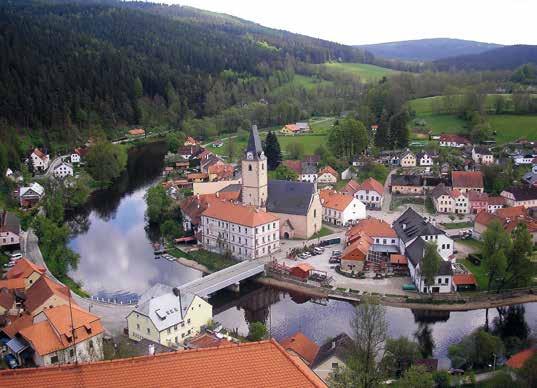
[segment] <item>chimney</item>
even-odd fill
[[[219,198],[219,192],[216,192],[216,197]]]
[[[154,355],[155,353],[155,348],[154,344],[149,344],[148,349],[149,356],[150,355]]]

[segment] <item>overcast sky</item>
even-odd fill
[[[505,44],[537,44],[537,0],[345,0],[316,1],[296,0],[270,0],[266,1],[246,0],[153,0],[153,1],[188,5],[208,10],[226,13],[259,23],[263,25],[347,44],[361,44],[436,37],[447,37]]]

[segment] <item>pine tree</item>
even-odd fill
[[[270,130],[266,137],[264,151],[267,158],[268,170],[275,170],[280,164],[282,160],[282,155],[279,143],[276,135]]]

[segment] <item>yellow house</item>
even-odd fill
[[[33,316],[37,315],[45,309],[56,307],[69,304],[69,300],[71,296],[69,288],[66,286],[55,282],[46,275],[42,275],[26,292],[26,299],[24,303],[25,310]],[[72,303],[76,304],[73,300]]]
[[[401,155],[400,159],[400,163],[401,167],[416,167],[416,156],[411,151],[407,150]]]
[[[9,279],[24,279],[25,283],[25,289],[29,288],[46,272],[45,268],[37,265],[25,258],[21,258],[8,272],[6,278]]]
[[[201,327],[208,324],[212,317],[212,306],[205,300],[199,296],[188,293],[161,284],[157,284],[141,296],[138,306],[126,317],[128,329],[129,338],[138,341],[144,338],[170,347],[179,347],[187,338],[195,336],[201,331]]]

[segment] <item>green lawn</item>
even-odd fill
[[[169,254],[176,257],[181,257],[193,260],[200,264],[205,266],[210,272],[215,272],[232,265],[237,264],[237,261],[227,258],[222,255],[204,250],[194,251],[187,253],[177,248],[169,248],[168,251]]]
[[[324,64],[329,70],[351,74],[357,76],[366,81],[372,81],[381,79],[383,77],[393,75],[398,73],[398,71],[373,65],[366,64],[350,63],[329,62]]]
[[[309,155],[314,153],[315,149],[319,147],[319,145],[324,145],[326,148],[327,142],[327,135],[306,135],[288,136],[284,136],[278,135],[278,139],[282,152],[284,160],[286,157],[286,149],[289,144],[295,143],[299,143],[303,145],[304,154]]]
[[[488,276],[484,266],[482,262],[481,265],[477,266],[472,263],[466,259],[465,258],[462,262],[467,269],[472,273],[474,274],[480,290],[486,290],[488,286]]]
[[[483,242],[472,238],[473,239],[465,239],[457,240],[458,243],[462,244],[474,249],[476,251],[475,252],[479,253],[481,250],[483,246]]]
[[[528,140],[537,140],[537,115],[489,115],[489,121],[493,130],[497,132],[496,141],[501,144],[521,138],[525,138]]]
[[[469,228],[473,226],[473,222],[469,221],[465,222],[456,222],[444,223],[440,224],[446,229],[454,229]]]
[[[321,238],[328,235],[333,234],[334,232],[333,230],[323,225],[320,230],[320,231],[313,235],[310,239],[311,240]]]

